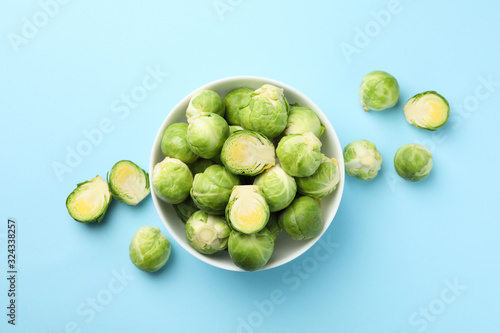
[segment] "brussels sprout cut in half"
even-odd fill
[[[222,216],[210,215],[202,211],[197,211],[189,218],[185,226],[185,231],[187,240],[194,249],[200,253],[205,254],[212,254],[227,248],[228,240],[231,230]]]
[[[129,247],[129,256],[133,264],[142,271],[149,272],[155,272],[164,266],[170,256],[171,250],[171,246],[169,241],[165,235],[161,233],[159,228],[147,226],[142,226],[133,237]]]
[[[177,215],[181,220],[184,223],[186,223],[190,216],[200,209],[194,204],[194,203],[190,196],[188,196],[184,201],[178,204],[174,204],[173,206],[175,210]]]
[[[278,223],[293,240],[305,240],[313,238],[320,234],[323,227],[323,221],[321,209],[317,201],[310,197],[306,196],[302,196],[295,199],[286,209],[282,211],[279,217]]]
[[[411,124],[415,125],[416,127],[433,131],[442,126],[447,122],[449,116],[450,108],[446,99],[435,91],[428,91],[416,95],[409,100],[403,108],[407,121]]]
[[[253,234],[245,234],[234,231],[232,231],[229,237],[228,250],[230,257],[237,266],[247,271],[253,271],[258,270],[265,266],[272,254],[274,249],[274,239],[269,230],[265,229],[261,231]]]
[[[307,108],[303,107],[292,107],[290,111],[286,128],[282,134],[284,135],[295,134],[304,134],[308,132],[312,132],[316,137],[320,137],[324,131],[325,127],[321,123],[319,119],[315,113],[311,110]]]
[[[234,186],[226,209],[226,219],[232,229],[245,234],[249,234],[257,232],[264,228],[269,219],[270,213],[269,207],[263,194],[259,186],[250,185]]]
[[[340,171],[338,161],[334,158],[327,158],[324,154],[320,165],[315,173],[308,177],[297,177],[296,181],[299,193],[320,200],[325,196],[333,192],[337,187],[340,181]]]
[[[226,121],[220,116],[214,113],[209,113],[203,112],[188,119],[189,124],[186,137],[190,150],[200,157],[207,159],[213,158],[219,154],[223,144],[229,135],[229,127]]]
[[[144,199],[150,192],[150,188],[148,174],[134,163],[130,161],[124,160],[116,163],[113,167],[108,175],[108,182],[110,190],[114,198],[130,205],[136,205]]]
[[[164,155],[169,157],[176,158],[180,160],[185,163],[191,163],[195,162],[198,157],[195,153],[192,152],[188,145],[186,137],[187,133],[188,125],[187,123],[174,123],[168,127],[164,132],[161,143],[161,150]]]
[[[189,118],[203,112],[218,114],[219,116],[223,117],[225,113],[225,108],[224,103],[222,99],[215,91],[209,90],[200,90],[194,94],[189,103],[186,112],[186,118],[190,119]]]
[[[391,75],[383,71],[374,71],[369,73],[363,78],[359,91],[360,102],[364,110],[367,111],[373,110],[378,111],[392,107],[397,103],[399,96],[399,85],[396,79]]]
[[[252,96],[253,90],[248,88],[243,87],[232,90],[225,96],[224,101],[225,106],[226,110],[225,117],[229,125],[240,125],[240,121],[239,114],[241,110],[248,107],[250,103]]]
[[[241,185],[238,176],[232,174],[222,166],[218,165],[210,165],[203,173],[199,173],[195,175],[190,194],[196,206],[200,209],[211,214],[223,214],[230,197],[232,190],[234,186]]]
[[[311,131],[304,134],[293,134],[285,136],[281,139],[276,150],[276,153],[282,167],[285,171],[288,174],[295,177],[305,177],[310,176],[316,172],[322,160],[322,155],[320,151],[322,143]]]
[[[222,148],[221,155],[221,161],[228,170],[234,174],[254,176],[275,165],[275,152],[273,144],[263,135],[254,131],[249,130],[235,131],[225,142]]]
[[[247,129],[250,129],[261,133],[271,139],[277,137],[285,128],[287,124],[288,112],[288,103],[284,97],[282,88],[279,88],[269,84],[265,84],[260,88],[254,91],[248,108],[245,108],[239,111],[240,121],[240,125]]]
[[[97,175],[94,179],[78,184],[76,189],[69,195],[66,201],[66,206],[69,213],[74,220],[83,223],[97,223],[101,222],[110,203],[111,199],[111,193],[109,189],[108,184],[104,179]]]
[[[382,161],[382,157],[380,153],[372,142],[365,140],[360,140],[349,143],[344,149],[345,170],[347,174],[362,180],[370,180],[376,177],[381,167]]]
[[[433,167],[432,156],[427,147],[419,144],[407,144],[398,149],[395,155],[394,162],[395,168],[397,172],[403,179],[414,182],[422,180],[429,175]]]
[[[280,165],[276,165],[271,168],[258,175],[255,179],[253,184],[259,186],[267,199],[271,212],[275,212],[285,208],[292,202],[297,191],[297,187],[295,179],[289,175],[282,169]]]
[[[174,158],[166,157],[162,162],[157,163],[153,169],[152,178],[154,193],[163,201],[172,204],[178,204],[185,200],[188,196],[193,182],[193,177],[191,172],[186,164],[179,160]]]

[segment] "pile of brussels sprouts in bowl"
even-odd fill
[[[149,172],[154,204],[163,223],[170,234],[184,249],[199,259],[213,266],[234,271],[252,271],[273,268],[291,261],[309,249],[327,229],[336,214],[342,195],[344,183],[344,165],[342,149],[336,134],[327,117],[307,96],[285,84],[268,78],[240,76],[215,81],[197,89],[176,105],[167,116],[158,132],[152,149]]]

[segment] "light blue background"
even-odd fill
[[[21,34],[24,16],[31,21],[41,11],[38,1],[3,1],[0,5],[0,47],[1,173],[0,276],[6,271],[6,221],[9,216],[18,222],[18,270],[17,326],[6,324],[7,280],[0,279],[0,332],[277,332],[494,332],[500,324],[500,252],[498,152],[500,86],[498,1],[400,1],[382,27],[371,13],[394,8],[392,1],[219,1],[231,7],[219,17],[213,1],[73,1],[61,7],[38,32],[15,50],[9,40],[10,33]],[[189,92],[210,81],[234,75],[264,76],[285,82],[307,94],[328,115],[343,145],[362,138],[374,141],[384,157],[383,170],[376,179],[367,183],[348,177],[339,211],[323,240],[338,244],[331,255],[316,246],[290,264],[268,271],[248,273],[227,272],[202,263],[172,241],[172,256],[165,268],[157,274],[146,274],[134,268],[128,257],[128,245],[135,231],[144,224],[163,228],[150,197],[137,208],[113,202],[102,225],[85,225],[74,222],[65,209],[65,199],[77,183],[106,173],[120,159],[131,159],[147,170],[151,147],[157,131],[170,109]],[[401,107],[410,96],[426,90],[437,90],[449,100],[453,110],[448,124],[434,133],[414,128],[406,122]],[[356,94],[363,74],[378,68],[396,76],[402,89],[397,107],[383,112],[363,113]],[[414,142],[426,144],[434,155],[435,166],[430,176],[420,183],[408,183],[397,178],[391,161],[399,145]],[[65,163],[68,148],[75,149],[85,138],[83,132],[97,128],[103,119],[109,119],[113,129],[73,168],[58,179],[53,169],[54,162]],[[169,73],[128,115],[114,112],[113,103],[141,84],[150,67]],[[350,57],[343,56],[342,42],[358,48]],[[98,297],[104,305],[94,310],[86,303]],[[364,42],[357,31],[367,29],[371,37]],[[489,79],[497,83],[487,87],[481,80]],[[274,294],[280,295],[278,302],[270,306]],[[125,273],[125,283],[114,277]],[[456,291],[449,288],[452,283],[461,285]]]

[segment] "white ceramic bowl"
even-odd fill
[[[278,81],[262,77],[244,76],[236,76],[222,79],[209,83],[195,90],[180,101],[170,112],[159,129],[153,145],[150,161],[149,174],[151,178],[153,166],[164,159],[160,146],[164,131],[170,125],[177,122],[187,122],[185,112],[191,97],[195,92],[201,89],[210,89],[215,91],[223,97],[231,90],[240,87],[246,87],[255,89],[267,83],[283,88],[285,96],[290,104],[297,103],[301,106],[309,108],[315,112],[325,127],[325,131],[321,137],[322,144],[322,151],[326,156],[336,158],[339,163],[341,174],[340,182],[336,190],[321,201],[321,205],[324,221],[324,226],[321,234],[312,239],[304,241],[291,240],[285,232],[280,233],[275,244],[275,249],[269,261],[261,270],[273,268],[289,262],[307,251],[322,236],[333,220],[340,203],[343,191],[345,176],[342,149],[337,136],[329,120],[317,105],[301,92],[288,85]],[[179,219],[172,205],[166,203],[157,198],[153,190],[151,192],[155,207],[164,225],[171,236],[188,252],[200,260],[213,266],[228,270],[237,271],[243,271],[233,263],[226,250],[212,255],[203,255],[194,250],[186,240],[184,228],[185,224]]]

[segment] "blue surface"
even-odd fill
[[[7,269],[7,217],[14,218],[18,224],[16,326],[7,325],[7,280],[0,281],[0,332],[265,332],[494,332],[500,324],[500,273],[498,149],[500,86],[499,2],[487,1],[372,1],[180,1],[74,1],[48,9],[53,16],[40,14],[40,3],[33,1],[3,1],[0,5],[0,44],[1,176],[0,272],[3,277]],[[171,108],[190,91],[208,82],[233,75],[257,75],[281,80],[304,92],[327,113],[343,145],[362,138],[374,141],[384,157],[383,170],[376,179],[367,183],[348,177],[341,206],[323,241],[290,264],[267,271],[243,274],[216,269],[195,259],[174,242],[169,264],[157,274],[146,274],[136,269],[128,259],[128,245],[137,228],[145,224],[163,228],[150,197],[137,208],[114,201],[102,225],[84,225],[72,221],[65,208],[65,199],[77,183],[105,173],[120,159],[131,159],[146,169],[155,134]],[[447,98],[453,108],[449,123],[434,133],[414,128],[406,122],[401,107],[410,96],[426,90],[436,90]],[[375,69],[387,70],[397,78],[401,87],[400,103],[389,111],[364,113],[359,104],[357,91],[363,75]],[[414,142],[426,144],[434,155],[435,166],[430,176],[418,184],[398,179],[391,161],[399,145]],[[149,90],[140,88],[150,71],[158,71],[157,82],[146,79]],[[140,102],[127,106],[122,99],[132,92]],[[79,149],[87,154],[79,160],[67,152]],[[85,144],[85,132],[94,134],[94,145]],[[45,26],[32,30],[24,18]],[[100,137],[93,130],[101,126],[107,132]],[[55,173],[54,168],[65,164],[67,168]]]

